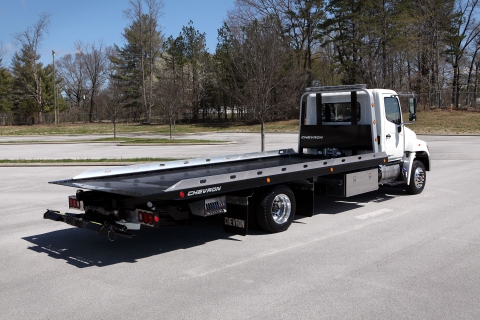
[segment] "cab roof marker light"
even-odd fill
[[[347,90],[356,89],[366,89],[366,84],[355,84],[353,85],[346,85],[332,86],[328,86],[310,87],[306,88],[307,93],[308,92],[325,91]]]

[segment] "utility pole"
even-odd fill
[[[54,99],[54,109],[55,121],[55,125],[58,125],[59,123],[59,113],[57,113],[57,107],[56,90],[55,71],[55,60],[54,58],[56,53],[52,50],[52,56],[53,64],[52,62],[53,70],[53,81]]]

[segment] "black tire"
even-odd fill
[[[271,189],[260,197],[256,212],[257,220],[261,228],[268,232],[273,233],[281,232],[287,230],[291,224],[295,216],[296,204],[294,195],[290,188],[283,186],[278,186]]]
[[[426,180],[426,172],[424,164],[420,161],[418,160],[414,160],[411,173],[410,176],[410,183],[407,187],[407,191],[408,193],[413,195],[420,194],[423,190],[425,186]]]

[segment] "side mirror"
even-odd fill
[[[414,97],[410,98],[409,99],[409,110],[410,112],[409,121],[416,121],[417,102],[417,99]]]

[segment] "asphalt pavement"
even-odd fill
[[[98,159],[107,158],[111,159],[142,158],[176,158],[186,159],[212,157],[261,151],[261,138],[259,133],[203,133],[205,134],[185,135],[174,137],[179,138],[218,141],[222,143],[155,145],[125,145],[118,143],[82,143],[77,140],[94,140],[105,136],[85,136],[81,139],[77,135],[69,136],[41,136],[42,143],[29,144],[28,141],[39,141],[39,137],[0,137],[0,142],[14,142],[6,144],[0,144],[0,159],[12,160],[17,159]],[[276,150],[290,148],[298,149],[298,135],[286,133],[266,133],[266,150]],[[123,135],[127,137],[162,138],[167,137],[160,135]]]
[[[316,197],[315,216],[307,218],[299,215],[287,232],[275,234],[254,231],[246,237],[225,234],[217,217],[195,219],[193,227],[168,227],[154,231],[143,231],[136,240],[121,239],[111,242],[103,236],[41,218],[46,208],[66,211],[68,197],[76,189],[48,184],[48,181],[74,176],[89,168],[84,166],[20,167],[0,167],[0,311],[0,319],[360,319],[478,319],[480,312],[480,219],[479,215],[480,195],[480,136],[420,136],[428,142],[432,158],[432,171],[428,172],[425,190],[418,196],[409,196],[400,188],[382,188],[377,191],[349,198]],[[230,139],[218,136],[218,140],[231,140],[230,144],[213,146],[135,147],[89,144],[0,145],[0,158],[135,157],[157,153],[196,157],[220,155],[259,151],[259,136],[227,134]],[[267,149],[296,148],[296,135],[267,133]]]

